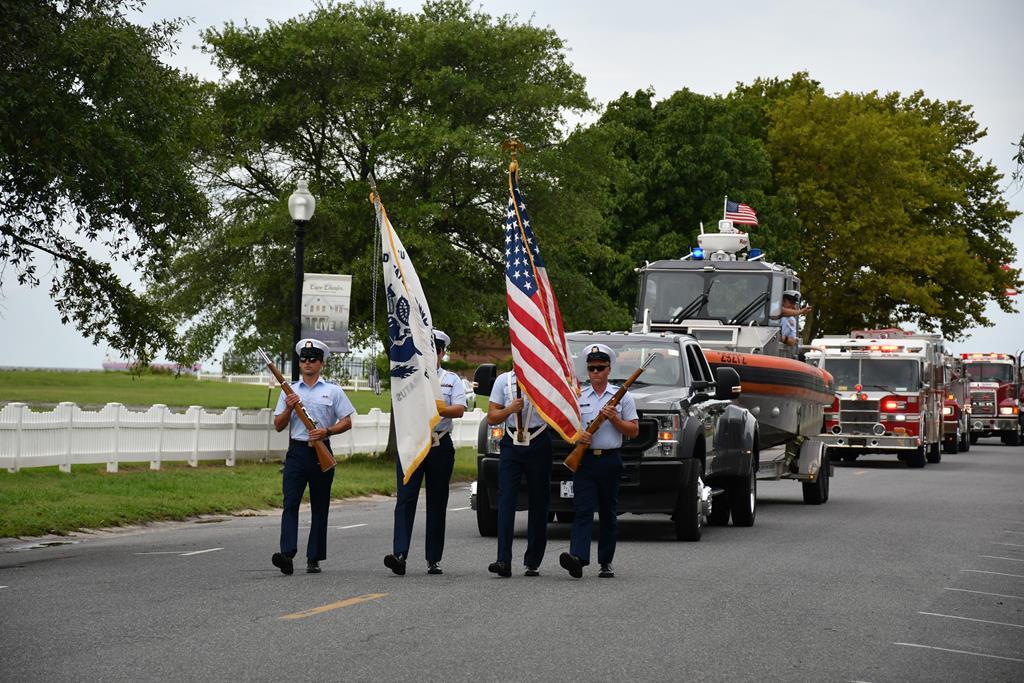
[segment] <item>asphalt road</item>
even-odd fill
[[[443,576],[427,576],[422,558],[423,518],[418,516],[409,575],[394,577],[381,564],[390,547],[392,500],[338,502],[333,508],[324,574],[283,576],[269,563],[279,535],[277,516],[224,517],[116,533],[71,536],[67,545],[27,548],[25,541],[0,541],[0,676],[1,680],[270,680],[323,678],[333,680],[599,680],[1024,681],[1024,448],[1009,448],[990,440],[921,470],[909,470],[887,455],[837,467],[826,506],[804,506],[795,482],[760,482],[756,526],[707,529],[700,543],[676,543],[668,518],[622,516],[615,579],[570,579],[558,566],[557,555],[567,548],[568,526],[552,523],[548,552],[539,578],[496,578],[485,571],[495,555],[495,541],[478,536],[465,485],[452,488]],[[519,559],[525,547],[525,515],[521,513],[514,552]]]

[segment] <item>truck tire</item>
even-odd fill
[[[829,458],[827,449],[823,449],[819,472],[814,482],[802,482],[802,488],[803,500],[805,504],[818,505],[825,503],[828,499],[829,481]]]
[[[1004,443],[1009,446],[1020,446],[1020,433],[1017,431],[1014,432],[1010,433],[1006,436]]]
[[[970,437],[970,433],[966,434],[961,434],[960,442],[959,443],[958,448],[960,452],[968,452],[973,441]]]
[[[575,513],[574,511],[562,511],[554,513],[556,518],[558,522],[570,524],[574,521]]]
[[[734,526],[748,527],[753,526],[756,514],[756,494],[757,484],[756,473],[752,463],[747,475],[733,478],[726,488],[729,497],[732,520]]]
[[[712,505],[711,512],[707,517],[707,522],[709,526],[727,526],[730,516],[730,506],[728,494],[724,491],[712,499]]]
[[[979,436],[973,433],[972,433],[969,438],[970,444],[973,445],[977,444],[979,437]]]
[[[958,428],[954,437],[945,439],[943,441],[943,452],[947,454],[953,454],[958,452],[960,443],[962,438]]]
[[[923,468],[925,465],[925,446],[921,445],[912,451],[908,451],[905,455],[905,460],[909,468]]]
[[[491,509],[488,488],[478,479],[476,513],[479,534],[484,537],[497,537],[497,509]]]
[[[698,489],[698,480],[703,470],[702,462],[694,457],[684,461],[684,472],[673,517],[677,540],[689,542],[695,542],[701,539],[703,525],[703,512]]]
[[[935,464],[941,462],[941,451],[939,441],[928,445],[926,458],[928,463]]]

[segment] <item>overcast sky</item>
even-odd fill
[[[522,20],[553,28],[568,46],[570,60],[587,81],[588,93],[601,103],[650,85],[661,99],[684,87],[706,94],[728,92],[737,83],[807,70],[828,92],[880,90],[908,93],[920,89],[931,99],[959,99],[974,106],[975,118],[990,133],[975,149],[1009,176],[1014,145],[1024,131],[1024,48],[1019,30],[1024,24],[1024,4],[1018,0],[922,1],[736,0],[713,7],[707,2],[571,0],[515,2],[488,0],[476,4],[491,15],[516,14]],[[0,300],[0,366],[99,368],[108,349],[95,346],[70,327],[62,326],[47,293],[47,277],[36,291],[20,287],[6,278]],[[139,17],[140,24],[171,17],[192,17],[195,22],[181,35],[181,48],[170,62],[210,80],[219,75],[197,48],[199,30],[230,21],[260,26],[308,12],[315,4],[308,0],[150,0]],[[1024,345],[1024,314],[1004,314],[990,307],[995,327],[975,330],[966,341],[952,344],[953,351],[1014,351]],[[1011,235],[1018,251],[1017,268],[1024,257],[1024,218],[1017,218]],[[387,5],[414,12],[421,3],[387,1]],[[1024,212],[1024,191],[1009,198],[1011,207]]]

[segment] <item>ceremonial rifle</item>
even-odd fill
[[[632,374],[622,385],[606,405],[617,406],[628,389],[653,360],[655,356],[651,354],[643,364],[635,370]],[[564,461],[564,465],[574,472],[578,469],[581,460],[589,445],[582,443],[577,443],[573,450]],[[607,419],[600,413],[586,428],[587,433],[593,435]]]
[[[336,461],[332,454],[323,442],[310,440],[309,444],[314,448],[321,470],[326,472],[335,467]],[[261,347],[258,351],[287,396],[295,394],[291,386],[264,350]],[[317,424],[308,414],[300,399],[293,409],[309,433],[317,428]]]

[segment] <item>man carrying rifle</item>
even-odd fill
[[[281,522],[280,551],[272,555],[272,563],[285,575],[293,574],[293,559],[297,553],[299,507],[307,484],[310,492],[311,524],[307,545],[307,573],[321,573],[319,562],[326,558],[327,523],[334,469],[323,472],[311,442],[321,441],[330,449],[329,437],[350,430],[355,409],[340,386],[321,379],[320,374],[329,351],[327,345],[316,339],[303,339],[297,345],[301,381],[291,386],[295,393],[280,395],[274,415],[274,427],[279,432],[290,427],[290,439],[283,472],[283,509]],[[317,427],[309,432],[294,410],[300,402]]]
[[[632,439],[639,434],[638,416],[632,396],[627,391],[616,406],[607,405],[619,388],[608,383],[611,366],[615,358],[615,352],[603,343],[587,346],[586,353],[587,372],[590,384],[582,390],[579,400],[582,421],[586,426],[600,414],[606,419],[592,436],[587,429],[583,430],[580,441],[589,447],[573,477],[573,487],[575,514],[571,532],[570,551],[560,554],[559,563],[573,578],[582,578],[582,568],[589,564],[594,511],[598,512],[600,524],[598,546],[599,578],[614,578],[612,563],[616,543],[618,490],[623,467],[620,451],[623,435]]]

